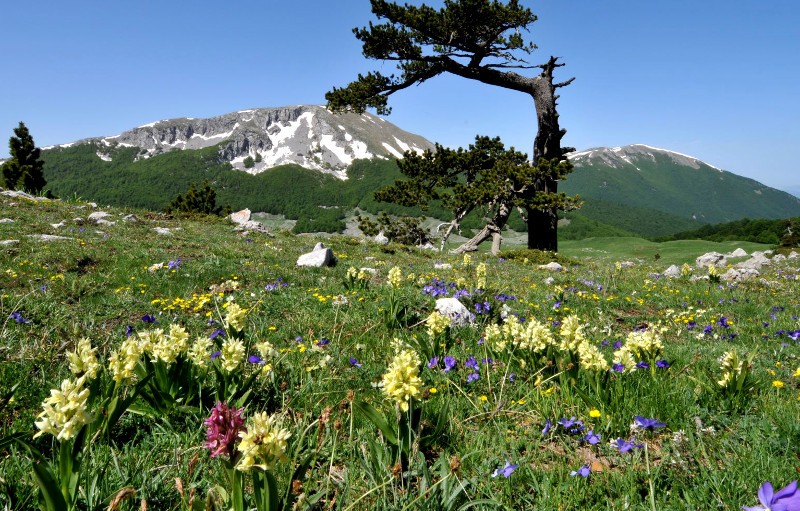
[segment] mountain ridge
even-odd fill
[[[379,117],[370,114],[333,113],[319,105],[295,105],[280,107],[247,109],[208,118],[180,118],[161,120],[142,125],[112,136],[86,138],[70,143],[47,147],[42,149],[66,148],[87,143],[97,143],[110,149],[121,147],[136,147],[140,149],[135,159],[145,159],[177,149],[200,149],[221,144],[220,157],[231,164],[233,168],[255,174],[284,164],[295,164],[346,180],[346,168],[357,159],[386,159],[400,157],[407,149],[419,152],[434,148],[433,144],[422,137],[405,131]],[[108,162],[112,155],[101,147],[97,152],[98,158]],[[251,166],[246,161],[248,157],[253,159]]]
[[[293,211],[292,218],[329,219],[335,210],[338,223],[351,208],[400,212],[387,204],[376,204],[372,197],[374,191],[402,177],[394,161],[407,149],[422,151],[435,145],[371,114],[334,114],[317,105],[294,106],[243,110],[205,119],[179,118],[152,122],[113,136],[89,138],[43,150],[45,176],[53,192],[59,195],[85,194],[87,199],[106,202],[125,201],[134,206],[161,209],[190,183],[208,179],[226,205],[277,214]],[[564,228],[587,233],[594,224],[651,238],[742,218],[784,218],[800,216],[800,198],[721,169],[686,154],[642,144],[594,148],[569,153],[575,169],[559,186],[559,191],[582,196],[585,209],[563,215],[574,221]],[[358,171],[352,170],[358,162],[382,163],[362,165]],[[334,177],[344,188],[321,177]],[[514,217],[515,230],[525,223]],[[309,204],[288,204],[295,200]],[[478,212],[474,222],[481,223]]]

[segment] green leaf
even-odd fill
[[[400,445],[396,433],[390,425],[384,415],[379,412],[370,404],[363,401],[353,401],[352,405],[355,410],[357,410],[382,432],[386,441],[395,446]]]
[[[18,437],[17,442],[23,449],[27,451],[31,459],[32,466],[34,477],[42,493],[44,504],[45,511],[68,511],[67,503],[61,491],[61,488],[51,470],[48,463],[40,452],[26,441]]]

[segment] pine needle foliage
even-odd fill
[[[23,190],[35,194],[40,193],[46,185],[46,181],[43,175],[43,162],[40,158],[40,149],[36,147],[33,139],[28,129],[22,121],[14,130],[14,134],[9,140],[9,148],[11,159],[2,164],[2,184],[4,188],[15,190]]]
[[[203,184],[202,188],[197,189],[195,183],[191,183],[185,194],[180,194],[170,203],[165,212],[172,213],[184,216],[203,215],[214,215],[221,216],[226,213],[229,212],[230,208],[225,208],[216,205],[216,193],[207,180]]]

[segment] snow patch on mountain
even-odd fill
[[[674,151],[654,147],[643,144],[633,144],[631,145],[608,148],[604,147],[569,153],[567,157],[571,160],[590,165],[595,161],[614,168],[618,168],[626,164],[636,166],[636,160],[647,159],[655,162],[656,153],[670,157],[675,163],[699,170],[701,164],[722,172],[722,170],[694,157]]]
[[[221,159],[230,163],[235,169],[257,174],[278,165],[295,164],[346,179],[346,170],[356,159],[391,158],[402,158],[403,151],[412,150],[420,153],[427,149],[433,149],[434,145],[422,137],[403,131],[389,122],[367,113],[362,114],[348,113],[334,114],[322,106],[306,105],[295,105],[286,107],[249,109],[205,119],[181,118],[148,123],[117,135],[82,140],[74,143],[93,143],[103,148],[99,151],[105,155],[113,154],[113,148],[138,147],[136,159],[147,159],[169,151],[201,149],[213,146],[217,148]],[[73,144],[65,144],[59,147],[68,147]]]

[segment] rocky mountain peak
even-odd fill
[[[84,140],[79,142],[95,142],[107,147],[119,146],[141,148],[137,158],[142,159],[172,150],[197,149],[219,145],[221,158],[231,163],[234,168],[256,174],[279,165],[292,163],[346,179],[346,169],[355,159],[398,158],[407,150],[421,152],[435,146],[424,138],[407,132],[374,115],[349,113],[335,114],[321,106],[307,105],[282,107],[249,109],[205,119],[183,118],[158,121],[135,128],[118,135]],[[102,160],[110,157],[101,150],[97,154]]]

